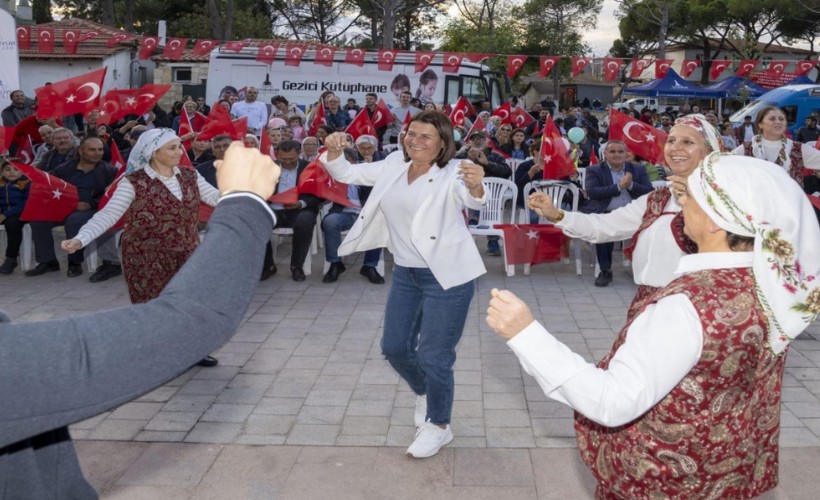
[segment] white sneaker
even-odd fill
[[[453,440],[453,435],[449,424],[443,429],[431,422],[424,422],[417,432],[414,441],[407,450],[407,455],[416,458],[425,458],[430,457],[438,453],[441,448]]]
[[[416,398],[414,414],[414,422],[417,429],[421,427],[425,423],[426,419],[427,409],[427,402],[426,395],[421,395]]]

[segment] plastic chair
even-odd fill
[[[552,200],[554,205],[566,211],[576,212],[578,209],[578,205],[580,197],[580,191],[577,186],[570,182],[553,180],[543,180],[541,181],[534,181],[527,184],[524,189],[524,216],[528,217],[530,208],[528,201],[529,195],[534,191],[538,191],[546,193]],[[574,254],[576,265],[576,275],[582,276],[582,266],[581,241],[573,238]],[[563,202],[564,197],[567,192],[572,193],[573,200],[571,206],[566,206]],[[529,275],[531,266],[525,263],[524,270],[524,274]],[[550,224],[546,219],[541,219],[539,223]]]
[[[32,252],[33,246],[31,229],[29,224],[25,224],[23,227],[23,239],[21,245],[19,257],[21,268],[24,271],[28,270],[32,268]],[[0,234],[4,237],[6,244],[8,244],[4,225],[0,224]]]
[[[505,160],[506,164],[510,167],[511,171],[511,175],[510,180],[514,180],[515,172],[520,164],[527,160],[508,158],[506,159]]]
[[[470,233],[474,236],[500,236],[504,267],[506,274],[511,277],[515,274],[515,266],[508,263],[503,230],[494,228],[495,224],[515,223],[514,216],[517,200],[517,187],[514,182],[506,179],[492,177],[494,178],[484,178],[482,182],[487,195],[487,200],[479,215],[479,220],[477,226],[469,226]],[[509,222],[506,222],[504,216],[507,199],[512,200],[512,209]]]

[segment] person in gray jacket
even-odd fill
[[[0,498],[95,499],[98,494],[83,476],[67,426],[123,404],[171,380],[228,340],[240,323],[254,293],[265,248],[276,219],[266,202],[279,176],[279,169],[269,158],[236,142],[228,151],[223,165],[217,172],[222,197],[210,220],[204,241],[158,298],[147,303],[47,322],[13,323],[0,312],[0,445]]]

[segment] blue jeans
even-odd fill
[[[595,244],[596,255],[600,269],[605,270],[611,270],[612,264],[612,256],[614,248],[614,242],[605,243]]]
[[[331,212],[322,218],[322,230],[324,235],[326,260],[332,263],[342,261],[338,254],[338,249],[342,242],[342,232],[350,229],[356,221],[358,214],[347,212]],[[364,254],[363,266],[376,267],[380,259],[381,253],[381,248],[368,250]]]
[[[407,268],[396,265],[387,301],[383,336],[381,342],[382,353],[391,365],[417,395],[427,395],[427,417],[433,424],[450,424],[454,394],[454,377],[452,368],[456,359],[456,348],[463,331],[469,306],[475,290],[474,280],[444,291],[428,268]]]

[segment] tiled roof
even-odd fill
[[[27,49],[19,48],[20,59],[29,60],[36,59],[40,60],[49,59],[101,59],[124,50],[129,50],[136,46],[136,42],[133,38],[124,42],[118,43],[110,47],[106,47],[106,43],[113,35],[126,33],[121,30],[83,19],[62,19],[62,20],[30,26],[31,30],[31,47]],[[82,36],[93,32],[98,34],[93,38],[78,43],[76,54],[66,54],[63,47],[63,32],[70,29],[77,30],[82,30]],[[38,32],[39,28],[52,28],[55,32],[54,53],[40,53],[38,42]]]

